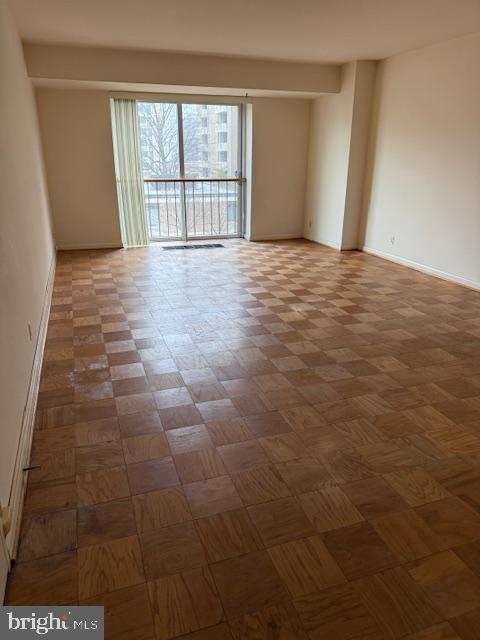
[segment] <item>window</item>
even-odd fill
[[[204,144],[208,144],[208,134],[202,134],[201,137],[201,142]]]
[[[222,162],[226,162],[228,160],[228,156],[227,151],[219,151],[218,154],[218,161]]]
[[[222,111],[217,113],[217,121],[219,124],[226,123],[227,123],[227,111]]]
[[[227,143],[228,139],[228,134],[225,130],[224,132],[218,132],[218,142],[221,143]]]
[[[201,119],[201,125],[203,128],[207,128],[208,126],[208,120],[206,117]]]
[[[205,151],[203,151],[202,154],[202,160],[204,161],[208,161],[209,157],[209,153]]]

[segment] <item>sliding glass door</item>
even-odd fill
[[[151,240],[233,237],[242,235],[242,208],[241,105],[233,105],[137,101],[147,222]]]

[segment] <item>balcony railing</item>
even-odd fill
[[[211,237],[233,237],[241,234],[241,198],[242,178],[231,178],[227,179],[144,179],[145,204],[151,240],[181,239],[184,235],[184,230],[186,227],[186,237],[192,238]]]

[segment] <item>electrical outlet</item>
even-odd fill
[[[389,240],[391,245],[393,246],[395,243],[395,236],[391,236]]]

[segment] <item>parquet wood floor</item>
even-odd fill
[[[29,476],[18,559],[8,582],[7,604],[102,604],[106,607],[107,638],[135,640],[288,640],[424,640],[480,638],[480,294],[358,252],[340,253],[303,240],[258,244],[232,240],[216,251],[165,252],[159,247],[134,250],[59,253],[45,353],[31,463],[38,466]]]

